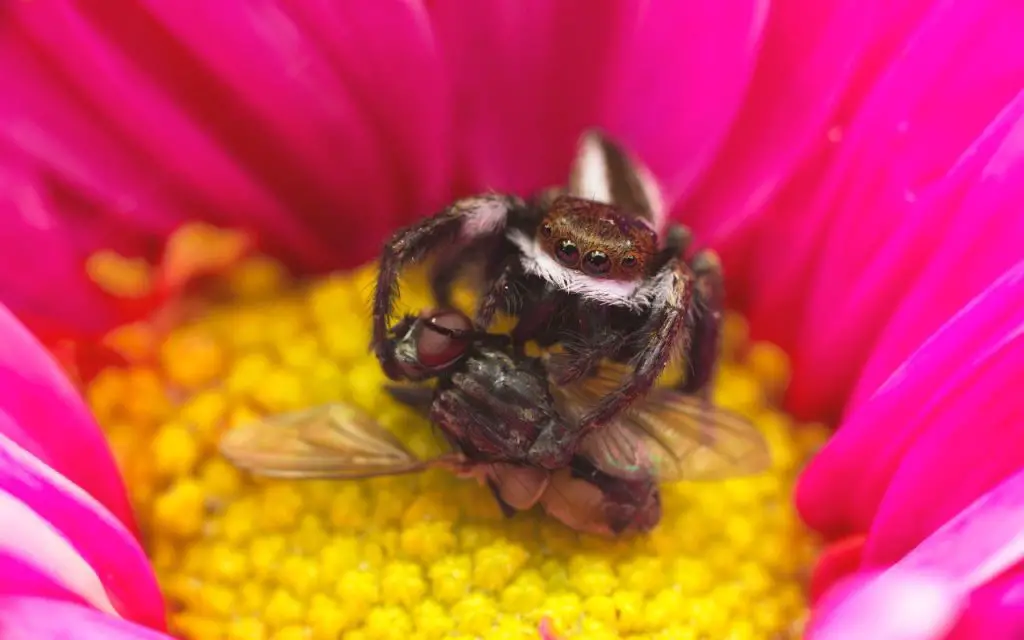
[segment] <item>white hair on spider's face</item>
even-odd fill
[[[619,281],[591,276],[560,264],[542,248],[539,242],[520,231],[514,230],[508,234],[508,239],[518,247],[521,253],[521,263],[526,273],[539,277],[563,291],[577,295],[584,299],[608,305],[638,310],[648,307],[657,298],[655,290],[646,288],[643,281]]]

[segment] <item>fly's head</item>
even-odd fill
[[[392,327],[389,345],[401,376],[410,381],[421,381],[448,373],[467,355],[476,335],[472,322],[466,315],[455,309],[436,309],[423,312],[419,317],[408,315]]]
[[[658,242],[656,233],[649,222],[638,216],[625,212],[614,206],[572,196],[562,196],[555,199],[537,228],[537,240],[542,250],[563,267],[596,278],[625,282],[637,282],[644,279],[657,250]]]

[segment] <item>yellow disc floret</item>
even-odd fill
[[[190,640],[429,640],[445,638],[536,639],[543,618],[565,639],[773,639],[798,637],[804,606],[801,578],[815,547],[789,505],[794,475],[805,457],[824,440],[822,426],[796,425],[774,405],[790,374],[786,355],[772,345],[750,342],[743,318],[727,316],[723,359],[715,386],[715,401],[756,421],[771,444],[774,468],[763,476],[717,483],[665,485],[663,521],[651,534],[611,541],[578,534],[542,513],[529,512],[506,520],[486,489],[440,472],[354,482],[257,480],[219,458],[216,444],[225,430],[268,414],[340,399],[366,408],[421,456],[441,450],[437,430],[384,394],[384,378],[369,351],[368,297],[372,290],[373,266],[303,284],[292,283],[279,264],[257,255],[222,273],[217,305],[162,337],[147,357],[143,336],[162,335],[139,326],[116,338],[132,356],[130,367],[104,369],[84,392],[108,434],[137,509],[149,551],[170,603],[173,633]],[[430,304],[421,276],[404,283],[401,309],[417,311]],[[132,293],[146,284],[136,275],[109,284]],[[93,262],[97,274],[111,271],[109,255]]]

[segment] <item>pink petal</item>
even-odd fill
[[[734,244],[754,239],[747,234],[742,241],[739,227],[751,223],[804,159],[823,142],[839,102],[879,25],[877,3],[849,0],[825,3],[793,0],[772,3],[755,72],[739,114],[705,181],[682,208],[682,218],[698,230],[701,243],[715,245],[738,269],[743,263],[743,253],[732,251]],[[709,73],[718,73],[717,56],[693,58],[693,63],[704,65]],[[715,102],[696,101],[717,108]]]
[[[135,526],[127,496],[106,441],[81,398],[53,360],[32,336],[4,307],[0,306],[0,408],[10,419],[0,426],[0,435],[4,435],[82,488],[103,504],[133,531]]]
[[[21,552],[22,558],[61,582],[62,586],[99,608],[106,606],[126,617],[156,628],[163,628],[165,624],[162,598],[147,559],[133,534],[101,504],[80,488],[3,434],[10,431],[12,421],[7,414],[0,412],[0,498],[8,494],[11,498],[0,502],[0,513],[6,522],[4,535],[0,535],[0,549],[8,553]],[[18,501],[39,516],[37,521],[18,511]],[[100,581],[104,594],[96,592]]]
[[[1024,438],[1024,398],[1020,396],[1021,364],[1024,360],[1024,309],[1019,294],[1015,301],[1020,308],[1014,325],[988,339],[973,358],[966,360],[939,392],[942,396],[928,408],[933,409],[927,429],[921,433],[900,461],[889,481],[873,522],[865,551],[865,562],[885,562],[900,556],[940,524],[1010,473],[1024,466],[1024,450],[1018,445]]]
[[[64,313],[74,317],[79,328],[86,333],[96,334],[117,323],[118,315],[109,296],[103,294],[88,277],[83,266],[91,244],[108,240],[109,248],[117,248],[118,239],[83,222],[89,219],[90,209],[82,210],[69,202],[62,208],[54,202],[58,188],[51,179],[29,168],[23,160],[19,162],[0,148],[0,208],[6,212],[4,231],[0,236],[0,299],[22,319],[36,326]],[[40,288],[40,282],[47,282],[52,288]]]
[[[756,63],[769,6],[768,0],[703,0],[683,2],[658,0],[640,4],[621,19],[618,51],[609,70],[609,79],[604,86],[606,115],[599,122],[641,156],[662,181],[669,202],[689,193],[711,164],[739,110]]]
[[[633,24],[637,2],[594,0],[582,12],[578,5],[540,0],[481,2],[473,0],[443,0],[427,6],[445,60],[451,72],[453,117],[455,126],[452,152],[456,155],[456,184],[461,191],[490,189],[526,192],[563,181],[580,131],[598,122],[601,115],[599,100],[609,88],[608,67],[618,54],[616,47],[622,26]]]
[[[171,640],[166,635],[126,621],[103,614],[92,609],[71,603],[32,597],[0,597],[0,636],[6,640],[94,640]]]
[[[886,335],[889,345],[879,344],[870,350],[874,367],[873,378],[856,383],[864,394],[872,383],[877,385],[910,350],[1023,253],[1014,238],[1024,231],[1024,218],[1018,214],[1024,188],[1019,182],[1024,175],[1024,157],[1020,153],[1024,121],[1024,91],[1016,97],[942,180],[924,189],[916,196],[920,211],[907,215],[857,275],[836,275],[836,283],[828,285],[843,291],[843,296],[825,301],[827,285],[817,287],[822,296],[808,302],[808,328],[793,366],[813,368],[822,372],[812,380],[807,376],[791,388],[791,400],[800,406],[817,407],[823,402],[822,386],[829,388],[833,394],[845,393],[857,379],[858,366],[837,366],[836,362],[863,362],[869,354],[864,342]],[[889,352],[885,348],[898,340],[898,347]],[[832,266],[844,271],[846,266],[836,262]]]
[[[954,626],[966,603],[966,598],[954,587],[945,581],[927,575],[891,570],[881,574],[859,574],[836,587],[816,608],[806,636],[807,640],[941,640]]]
[[[30,594],[72,596],[108,614],[118,615],[96,572],[65,538],[28,506],[4,490],[0,488],[0,512],[6,525],[0,531],[0,558],[6,558],[7,571],[0,575],[0,593],[19,595]]]
[[[41,569],[35,564],[29,561],[20,553],[0,551],[0,597],[25,595],[67,600],[82,604],[89,604],[79,595],[72,591],[53,576]]]
[[[167,87],[155,82],[153,75],[138,67],[142,55],[121,48],[68,3],[56,3],[47,11],[27,7],[12,12],[19,34],[50,55],[52,65],[41,78],[47,78],[50,89],[46,99],[51,112],[56,106],[68,111],[66,132],[96,137],[147,169],[152,192],[151,200],[177,209],[176,220],[203,217],[225,224],[237,223],[240,213],[250,224],[265,225],[271,238],[303,248],[310,259],[325,259],[326,251],[307,230],[301,230],[284,203],[277,202],[220,147],[184,107],[167,94]],[[139,216],[138,206],[154,206],[132,201],[130,190],[136,188],[141,179],[133,176],[118,184],[101,175],[97,176],[98,189],[117,189],[105,198],[106,209],[117,211],[123,203],[133,207],[130,213]],[[94,148],[76,146],[74,153],[86,161],[97,154]],[[103,163],[88,164],[94,174],[103,171]],[[38,114],[48,128],[53,128],[53,118]],[[89,110],[98,110],[102,117],[89,117]],[[74,186],[83,189],[88,186],[79,183]]]
[[[853,410],[832,439],[807,466],[798,483],[796,495],[797,507],[810,526],[834,536],[867,531],[876,517],[884,494],[887,502],[894,493],[886,493],[902,465],[926,437],[935,439],[929,449],[930,470],[915,463],[914,472],[922,472],[921,482],[914,482],[909,474],[892,508],[899,512],[909,501],[942,502],[949,496],[938,489],[940,485],[967,482],[970,499],[977,495],[977,482],[989,477],[985,470],[975,469],[965,477],[957,457],[964,454],[968,463],[977,455],[984,455],[1003,471],[1012,462],[1017,446],[1007,446],[1012,435],[997,432],[1023,406],[1012,386],[1020,377],[1013,375],[1014,357],[1024,346],[1018,336],[1024,317],[1024,261],[1020,262],[954,316],[900,366],[870,399]],[[931,519],[927,525],[907,523],[911,540],[902,540],[902,552],[938,523]],[[934,446],[955,445],[942,460],[936,460]],[[972,439],[972,435],[996,437],[992,440]],[[1011,389],[1005,397],[997,395],[1000,389]]]
[[[347,5],[317,0],[300,4],[276,1],[211,3],[187,1],[178,3],[11,5],[0,34],[0,173],[16,177],[15,190],[44,194],[55,229],[70,237],[48,240],[76,249],[63,252],[60,280],[82,298],[89,284],[64,273],[66,264],[102,247],[138,253],[158,243],[180,221],[199,218],[225,225],[255,228],[264,247],[298,267],[319,269],[355,265],[373,256],[382,238],[399,222],[434,210],[450,197],[451,151],[447,81],[426,13],[420,4],[395,0]],[[55,315],[65,322],[114,313],[107,305],[80,315],[53,301],[43,305],[15,275],[26,271],[12,267],[0,281],[0,298],[25,316]],[[37,246],[29,229],[8,235],[14,246]]]
[[[970,606],[952,632],[945,640],[1017,640],[1024,631],[1024,573],[1019,568],[972,594]]]
[[[927,210],[928,185],[951,170],[963,153],[1018,92],[1024,77],[1024,49],[1015,46],[1020,29],[1024,27],[1024,13],[1013,2],[935,3],[914,36],[865,95],[854,116],[840,131],[842,142],[831,156],[814,160],[824,171],[811,181],[813,170],[773,205],[775,212],[764,221],[778,242],[762,241],[751,258],[755,277],[749,284],[752,323],[761,334],[777,340],[794,353],[796,377],[790,394],[794,411],[818,415],[841,404],[890,313],[898,293],[907,290],[916,273],[894,274],[887,286],[871,288],[868,295],[856,291],[864,272],[900,253],[920,253],[930,239],[927,235],[919,244],[908,237],[916,225],[941,214]],[[943,229],[941,222],[929,228],[935,233]]]
[[[413,3],[387,2],[386,8],[340,11],[318,5],[297,12],[289,2],[233,0],[215,3],[193,0],[182,2],[145,1],[146,11],[103,5],[90,5],[90,16],[124,47],[137,55],[152,55],[146,67],[178,92],[177,100],[187,106],[250,171],[288,203],[290,211],[331,241],[339,264],[353,265],[375,254],[376,244],[397,220],[397,214],[414,204],[403,196],[419,179],[440,178],[437,168],[419,174],[420,163],[436,161],[440,152],[433,144],[443,131],[438,106],[415,111],[418,102],[433,100],[442,91],[427,32],[416,28],[419,12]],[[375,102],[356,90],[365,87],[365,75],[351,86],[345,69],[333,64],[333,57],[307,24],[323,15],[349,27],[329,37],[350,39],[363,75],[380,64],[375,86],[390,82],[406,96],[405,109],[374,111]],[[157,66],[161,58],[178,60],[178,73],[189,69],[188,83]],[[412,190],[418,194],[445,195],[440,182]],[[432,153],[418,154],[416,162],[392,160],[430,148]],[[346,70],[356,74],[355,59]]]
[[[890,317],[858,382],[850,403],[855,405],[868,398],[905,357],[944,321],[962,308],[974,294],[992,281],[1024,253],[1018,240],[1024,236],[1024,218],[1021,214],[1021,204],[1024,200],[1024,91],[1007,108],[990,129],[992,136],[984,138],[974,151],[985,162],[979,173],[971,181],[941,243],[936,247],[912,290],[903,298],[897,312]],[[968,155],[962,168],[973,173],[974,160]],[[992,143],[998,143],[998,147],[991,150]]]
[[[818,606],[810,638],[820,640],[861,637],[921,640],[945,638],[969,601],[971,609],[958,626],[954,638],[1012,638],[1011,631],[1019,633],[1024,622],[1024,586],[1020,573],[999,578],[1024,560],[1024,471],[1017,471],[944,523],[886,571],[859,575],[835,588]],[[864,559],[869,565],[886,563],[886,558]],[[873,530],[868,541],[881,539],[882,531]]]

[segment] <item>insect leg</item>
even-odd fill
[[[664,370],[669,360],[681,344],[685,347],[688,313],[691,303],[692,278],[681,258],[672,258],[655,277],[653,301],[650,318],[632,337],[644,341],[632,362],[634,369],[619,387],[602,398],[595,407],[583,417],[579,426],[581,435],[607,422],[652,388],[657,378]]]
[[[694,301],[688,318],[690,339],[686,356],[687,374],[679,389],[685,393],[710,392],[709,383],[714,372],[719,353],[722,316],[722,309],[724,302],[724,285],[720,260],[716,253],[710,250],[702,250],[695,255],[691,263],[691,268],[695,274]]]
[[[373,326],[372,347],[386,374],[394,380],[401,377],[388,346],[388,332],[395,301],[398,295],[398,277],[405,266],[419,261],[436,248],[446,245],[463,246],[498,234],[503,230],[506,219],[513,212],[526,206],[521,200],[513,196],[494,194],[469,198],[458,201],[439,213],[397,232],[384,247],[381,256],[373,304]]]

